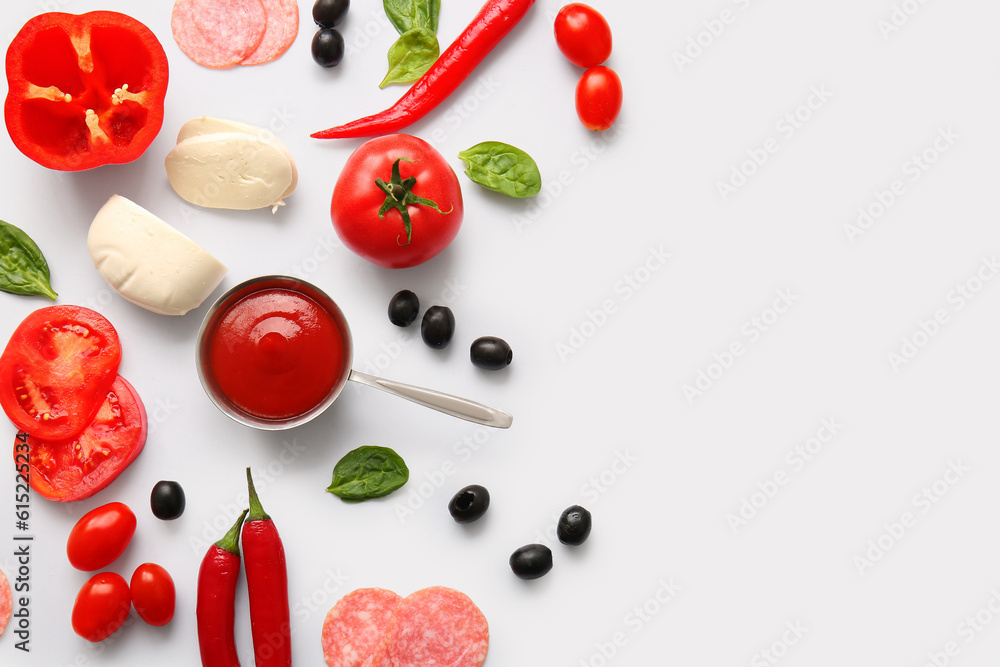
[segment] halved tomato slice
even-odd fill
[[[91,424],[77,437],[60,441],[51,441],[29,435],[29,483],[36,492],[49,500],[70,501],[88,498],[104,488],[131,464],[144,447],[147,433],[147,420],[143,404],[132,386],[119,375],[115,381]]]
[[[0,358],[0,406],[18,429],[45,440],[62,440],[76,436],[91,422],[115,380],[121,357],[121,349],[117,332],[108,320],[95,311],[80,306],[50,306],[31,313],[15,330]]]

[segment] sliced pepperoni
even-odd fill
[[[416,592],[404,599],[395,612],[389,631],[376,650],[372,660],[372,667],[480,667],[486,659],[489,641],[488,625],[485,616],[464,593],[445,587],[431,587]]]
[[[0,570],[0,635],[2,635],[10,619],[12,611],[12,596],[9,584],[3,572]]]
[[[263,38],[257,48],[239,64],[246,65],[255,65],[267,63],[277,59],[289,49],[297,36],[299,24],[298,0],[261,0],[266,14],[266,27]]]
[[[260,45],[266,29],[267,15],[260,0],[176,0],[171,15],[171,30],[179,48],[195,62],[208,68],[225,69],[237,65],[253,52]]]
[[[362,588],[345,595],[327,614],[322,631],[322,644],[325,661],[329,667],[364,667],[371,664],[372,654],[387,632],[393,615],[403,598],[391,591],[377,588]]]

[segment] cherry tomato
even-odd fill
[[[113,502],[94,509],[83,516],[71,530],[67,543],[67,555],[72,566],[82,571],[92,571],[104,568],[115,560],[125,551],[133,536],[137,522],[134,514],[129,507],[119,502]]]
[[[128,616],[131,605],[129,587],[126,581],[120,575],[110,572],[103,572],[93,576],[83,586],[76,597],[71,618],[73,629],[78,635],[91,642],[99,642],[110,636],[122,626]]]
[[[147,624],[154,626],[163,626],[171,621],[175,611],[175,589],[173,581],[168,572],[162,567],[153,563],[144,563],[137,568],[133,574],[129,585],[132,603],[138,614]]]
[[[358,255],[378,265],[389,268],[406,268],[426,262],[450,244],[457,234],[463,219],[464,207],[458,178],[443,156],[424,140],[409,135],[398,134],[375,138],[364,143],[351,155],[342,169],[334,190],[331,206],[333,225],[344,244]]]
[[[94,311],[79,306],[51,306],[33,312],[17,327],[0,358],[0,406],[18,428],[38,437],[53,440],[67,439],[83,431],[100,408],[116,377],[121,355],[121,349],[117,333],[109,321]]]
[[[73,501],[90,497],[107,486],[132,463],[144,447],[147,433],[147,419],[143,404],[134,389],[124,378],[118,376],[90,425],[81,434],[67,440],[46,440],[32,436],[28,437],[30,470],[29,479],[31,487],[42,496],[50,500]],[[18,453],[15,445],[15,458]]]
[[[603,66],[589,68],[581,78],[576,89],[576,106],[578,117],[586,128],[592,130],[605,130],[612,126],[621,110],[623,95],[622,84],[617,74],[610,68]]]
[[[554,24],[555,39],[559,48],[567,59],[575,65],[586,68],[594,67],[606,61],[612,52],[612,34],[606,19],[595,9],[583,3],[572,3],[565,6],[558,12]]]

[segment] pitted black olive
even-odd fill
[[[460,490],[451,500],[448,506],[449,512],[458,523],[467,523],[475,521],[482,517],[488,509],[490,502],[490,496],[488,490],[480,485],[469,485]]]

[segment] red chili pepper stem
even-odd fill
[[[215,546],[240,558],[239,538],[241,529],[249,510],[245,509],[238,518],[236,522],[225,535],[216,542]]]
[[[247,522],[264,520],[269,522],[271,518],[263,509],[253,483],[250,466],[246,468],[249,496],[249,514],[247,518]]]
[[[386,213],[391,209],[395,209],[399,211],[403,220],[406,237],[406,243],[400,243],[397,236],[397,244],[403,247],[408,246],[412,239],[412,225],[407,206],[414,205],[421,205],[428,206],[442,214],[449,214],[454,209],[447,211],[441,211],[436,202],[419,196],[412,193],[412,189],[416,182],[416,178],[411,176],[404,180],[401,179],[399,164],[401,160],[412,162],[409,158],[396,158],[392,165],[390,182],[386,183],[382,178],[376,178],[375,185],[387,195],[378,212],[379,219],[384,219]]]

